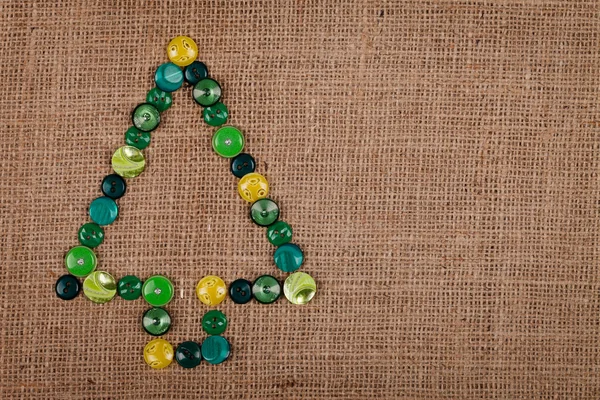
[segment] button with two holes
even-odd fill
[[[210,335],[218,335],[222,333],[226,330],[228,322],[226,316],[221,311],[215,310],[211,310],[204,314],[202,321],[202,327],[204,331]]]
[[[249,302],[252,298],[252,284],[250,281],[243,279],[238,279],[231,283],[229,290],[229,294],[234,303],[240,304],[244,304]]]

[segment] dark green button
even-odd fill
[[[252,287],[252,293],[254,297],[257,301],[261,303],[266,304],[272,303],[278,299],[281,293],[281,286],[277,279],[272,276],[268,275],[263,275],[256,279]]]
[[[252,297],[252,291],[251,287],[252,283],[244,279],[238,279],[231,283],[229,289],[229,293],[231,298],[235,303],[240,304],[244,304],[250,301]]]
[[[141,296],[142,284],[141,280],[137,276],[131,275],[127,275],[120,279],[118,283],[118,293],[123,299],[128,300],[136,300]]]
[[[147,103],[142,103],[137,106],[134,110],[132,114],[132,119],[134,127],[144,132],[149,132],[155,129],[159,125],[160,121],[160,114],[158,110],[154,105]]]
[[[280,246],[290,242],[292,238],[293,231],[290,225],[283,221],[278,221],[270,225],[267,229],[267,237],[270,243],[276,246]]]
[[[194,85],[200,81],[208,76],[208,71],[207,67],[203,62],[195,61],[189,65],[185,67],[184,72],[184,78],[189,84]]]
[[[78,237],[81,244],[88,247],[93,248],[97,247],[103,242],[104,236],[104,230],[98,224],[94,223],[86,223],[81,226],[78,232]]]
[[[126,190],[126,184],[124,179],[120,176],[116,174],[112,174],[106,176],[103,180],[101,185],[101,189],[104,195],[113,199],[117,199],[121,197],[125,194]]]
[[[211,335],[217,335],[222,333],[226,330],[228,322],[226,316],[221,311],[215,310],[211,310],[204,314],[202,321],[202,327],[204,331]]]
[[[171,323],[171,318],[168,312],[162,308],[156,307],[147,310],[143,315],[142,321],[142,325],[146,332],[154,336],[160,336],[166,333],[170,329]]]
[[[163,112],[170,108],[172,104],[172,94],[155,87],[148,92],[146,97],[146,101],[151,104],[155,106],[159,112]]]
[[[296,245],[291,243],[287,243],[279,247],[274,253],[274,259],[276,266],[280,269],[285,272],[293,272],[300,268],[304,260],[304,256],[302,250]]]
[[[195,342],[191,341],[187,341],[180,344],[177,348],[175,352],[175,358],[178,364],[184,368],[193,368],[199,365],[202,359],[201,350],[200,346]]]
[[[60,277],[57,281],[55,285],[55,291],[57,295],[60,299],[67,300],[71,300],[75,298],[79,294],[81,287],[79,280],[75,276],[67,274]]]
[[[203,118],[206,123],[211,126],[219,126],[227,122],[228,116],[228,110],[226,106],[222,103],[219,102],[211,106],[203,109]]]
[[[213,364],[219,364],[226,360],[229,356],[230,352],[230,344],[224,337],[220,336],[210,336],[205,339],[201,346],[201,350],[202,356],[208,363]]]
[[[241,178],[247,174],[254,172],[256,167],[254,158],[250,155],[246,153],[241,153],[232,159],[230,167],[232,172],[236,177]]]
[[[208,107],[213,105],[218,102],[222,95],[222,91],[219,83],[214,80],[209,78],[205,78],[197,82],[194,86],[192,93],[194,100],[199,104],[204,107]]]
[[[277,220],[279,216],[279,208],[277,204],[273,200],[266,198],[260,199],[253,203],[250,209],[250,216],[253,222],[260,226],[269,226]]]
[[[149,146],[151,139],[151,134],[148,132],[144,132],[132,126],[126,131],[125,136],[125,143],[130,146],[136,147],[137,149],[142,150]]]

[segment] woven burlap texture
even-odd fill
[[[361,1],[355,0],[223,1],[62,1],[0,0],[0,69],[4,88],[0,97],[0,310],[0,399],[26,399],[596,399],[600,398],[600,253],[599,247],[600,55],[600,7],[598,1]],[[246,135],[246,150],[258,159],[258,170],[269,179],[272,194],[306,256],[302,270],[314,276],[320,291],[308,306],[295,306],[283,299],[272,305],[225,303],[219,307],[231,320],[225,335],[232,344],[232,356],[225,364],[185,370],[174,363],[167,370],[153,371],[143,362],[142,349],[151,338],[140,326],[146,302],[117,299],[99,306],[82,296],[68,303],[54,296],[54,281],[65,272],[63,256],[77,241],[77,229],[88,220],[87,209],[110,167],[111,154],[123,143],[133,107],[144,100],[157,66],[166,61],[167,42],[179,33],[194,37],[211,75],[222,84],[231,119]],[[208,308],[199,302],[193,290],[200,277],[214,273],[229,282],[266,273],[285,278],[272,262],[273,250],[262,229],[252,224],[227,162],[211,149],[212,128],[205,124],[186,86],[177,92],[146,153],[147,170],[130,181],[117,221],[106,229],[106,240],[97,250],[100,268],[116,276],[164,274],[174,281],[177,297],[167,306],[175,323],[165,338],[174,344],[206,338],[199,321]]]

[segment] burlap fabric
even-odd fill
[[[599,153],[600,149],[600,6],[594,1],[165,1],[1,1],[0,71],[4,90],[0,96],[0,244],[1,248],[0,397],[4,399],[366,399],[598,399],[600,395]],[[245,132],[248,149],[255,157],[306,255],[304,269],[316,278],[320,291],[310,306],[294,306],[283,300],[273,305],[225,303],[221,308],[231,319],[226,335],[234,347],[231,359],[224,365],[185,370],[175,365],[159,372],[144,365],[141,349],[152,338],[141,329],[140,317],[147,304],[117,299],[100,307],[80,297],[70,303],[58,300],[53,292],[54,281],[65,272],[62,255],[73,245],[103,176],[111,171],[110,158],[130,124],[130,112],[152,86],[155,67],[166,60],[165,44],[178,33],[194,37],[213,76],[223,84],[232,122]],[[227,161],[216,156],[210,146],[211,134],[187,88],[174,94],[174,104],[153,136],[145,174],[130,181],[118,221],[106,229],[106,240],[97,251],[102,269],[118,276],[164,274],[174,279],[178,295],[168,307],[176,323],[165,338],[173,343],[205,337],[199,322],[206,309],[194,296],[195,283],[204,275],[217,274],[227,281],[270,273],[283,278],[271,261],[273,249],[262,230],[248,221],[248,206],[239,197]]]

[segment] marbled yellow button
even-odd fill
[[[195,42],[190,37],[184,36],[177,36],[171,40],[167,47],[167,53],[170,61],[175,64],[181,67],[191,64],[198,57],[198,48]]]
[[[227,291],[227,287],[223,280],[217,276],[213,276],[209,275],[201,279],[198,283],[196,289],[196,293],[198,298],[205,304],[211,306],[218,305],[225,299]]]
[[[172,362],[174,354],[173,348],[171,344],[167,341],[163,339],[158,338],[151,341],[145,346],[144,351],[144,359],[147,364],[151,367],[155,369],[161,369],[167,367]]]
[[[112,166],[114,171],[119,175],[125,178],[132,178],[137,176],[143,172],[145,168],[145,159],[142,152],[138,149],[132,146],[122,146],[112,155]]]
[[[269,189],[269,184],[265,177],[260,174],[256,173],[248,173],[242,177],[238,183],[238,191],[241,197],[248,202],[252,203],[260,199],[267,197]]]

